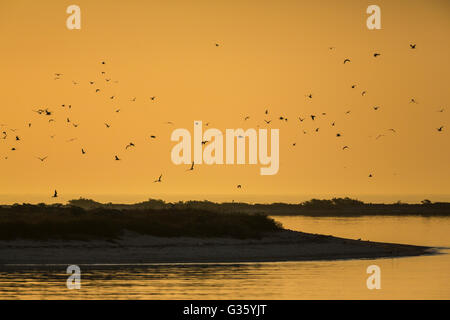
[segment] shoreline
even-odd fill
[[[121,264],[208,263],[232,263],[332,260],[345,259],[367,259],[404,257],[424,255],[437,253],[437,248],[431,247],[400,244],[365,241],[341,238],[325,235],[305,233],[291,230],[285,230],[270,233],[260,239],[248,239],[242,240],[230,238],[199,238],[177,237],[167,238],[150,236],[127,232],[119,239],[110,241],[106,240],[47,240],[41,241],[20,239],[0,241],[0,265],[19,265],[34,264],[38,265],[65,264]]]

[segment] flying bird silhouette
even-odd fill
[[[46,156],[42,158],[40,157],[35,157],[38,159],[42,162],[46,160],[48,156]]]
[[[135,147],[135,144],[132,142],[131,142],[124,148],[127,149],[131,147]]]
[[[116,154],[114,160],[116,161],[120,161],[121,160]]]
[[[161,174],[158,179],[153,181],[154,183],[157,182],[162,182],[161,178],[162,180],[162,174]]]
[[[351,60],[347,58],[348,59],[345,59],[343,63],[346,64],[344,63],[351,62]]]
[[[190,168],[185,171],[193,171],[194,169],[194,165],[195,165],[194,161],[193,161]]]
[[[442,132],[444,127],[445,126],[439,126],[441,127],[437,128],[437,131]]]
[[[417,48],[416,47],[416,44],[410,44],[410,48],[413,49]]]
[[[58,197],[58,193],[57,190],[55,190],[53,196],[51,197],[56,198]]]

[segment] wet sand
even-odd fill
[[[411,256],[436,253],[434,248],[428,247],[365,241],[340,238],[331,236],[305,233],[287,230],[270,234],[260,239],[247,239],[243,240],[227,238],[209,238],[205,239],[181,237],[173,238],[163,238],[127,233],[119,239],[113,241],[99,240],[78,241],[64,240],[56,240],[40,241],[24,240],[0,241],[0,264],[125,264],[148,263],[189,263],[212,262],[259,262],[356,259]]]

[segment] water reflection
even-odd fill
[[[80,265],[82,271],[81,290],[67,290],[66,285],[66,265],[42,266],[0,266],[0,299],[353,299],[450,299],[450,260],[449,249],[442,255],[402,258],[301,262],[263,263],[193,264],[119,265]],[[449,219],[409,217],[405,218],[388,217],[368,218],[327,218],[277,217],[285,226],[292,229],[377,241],[397,242],[448,247],[450,244]],[[382,272],[382,290],[367,290],[366,285],[366,267],[372,264],[380,265]]]

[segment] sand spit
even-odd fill
[[[376,258],[411,256],[427,254],[435,252],[433,248],[427,247],[346,239],[330,236],[304,233],[288,230],[270,233],[260,239],[253,239],[209,238],[205,239],[181,237],[171,238],[165,238],[141,235],[127,232],[119,239],[111,241],[103,240],[76,241],[66,240],[50,240],[44,241],[24,240],[0,241],[0,264],[97,264],[172,263],[217,262],[260,262],[322,260]]]

